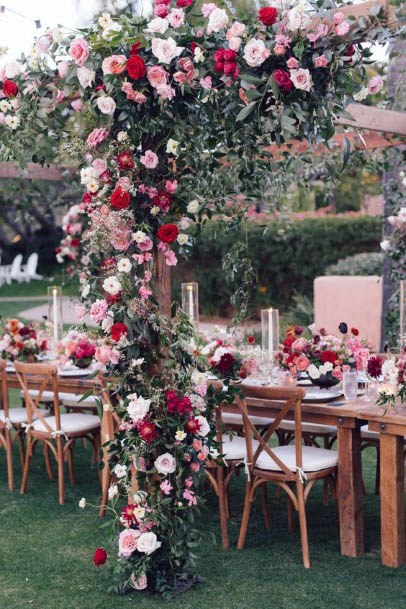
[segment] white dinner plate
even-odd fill
[[[306,390],[306,394],[302,401],[305,402],[319,402],[321,403],[326,402],[333,401],[342,396],[342,389],[335,388],[327,389],[322,389],[313,386]]]
[[[5,369],[6,372],[15,372],[15,367],[12,365],[7,365]]]
[[[90,366],[87,368],[82,369],[77,367],[72,366],[68,368],[62,369],[58,371],[58,375],[61,377],[74,377],[87,376],[93,374],[94,370],[93,366]]]

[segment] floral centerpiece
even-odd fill
[[[67,361],[71,361],[73,365],[83,369],[89,367],[96,355],[97,345],[85,332],[72,329],[67,333],[58,346],[58,352],[62,363],[66,364]]]
[[[385,409],[389,406],[394,406],[398,400],[402,404],[406,404],[406,351],[395,357],[390,356],[384,360],[376,361],[377,358],[371,359],[368,365],[368,369],[371,375],[383,381],[378,389],[378,396],[377,403],[385,407]]]
[[[370,352],[367,341],[360,339],[358,328],[349,329],[346,323],[342,322],[339,326],[339,336],[327,333],[325,329],[317,329],[314,324],[310,326],[311,337],[307,338],[303,335],[304,328],[293,324],[287,328],[285,338],[277,357],[281,366],[295,375],[306,373],[314,385],[326,388],[336,385],[342,380],[343,371],[353,368],[360,368],[364,357],[367,362]]]
[[[0,322],[0,356],[5,359],[13,361],[16,360],[27,362],[34,362],[39,355],[47,351],[49,347],[49,338],[44,330],[33,325],[26,325],[16,318]]]

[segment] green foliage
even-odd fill
[[[383,266],[384,254],[380,252],[369,252],[367,253],[362,253],[347,257],[340,260],[335,264],[328,266],[325,271],[325,275],[355,275],[359,276],[364,275],[376,275],[381,276],[383,272]]]
[[[248,255],[259,279],[255,289],[255,295],[252,306],[257,307],[273,305],[286,308],[291,304],[295,291],[311,297],[314,277],[324,274],[327,267],[344,257],[353,255],[360,252],[375,251],[379,248],[380,234],[380,218],[364,216],[348,218],[313,218],[295,222],[283,221],[251,222],[247,224]],[[225,233],[214,223],[202,230],[193,248],[191,258],[181,263],[175,270],[175,281],[177,290],[181,281],[195,279],[199,284],[202,311],[206,313],[227,315],[231,313],[229,302],[232,290],[224,281],[224,275],[221,269],[222,261],[236,242],[245,241],[245,237],[237,232]]]

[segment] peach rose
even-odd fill
[[[299,372],[303,372],[306,371],[310,364],[310,362],[306,355],[302,354],[296,359],[295,363],[296,367]]]
[[[119,538],[119,556],[122,556],[128,559],[137,548],[137,540],[141,535],[140,531],[132,529],[125,529],[120,533]]]
[[[147,78],[152,87],[156,88],[157,87],[164,84],[167,84],[169,75],[167,71],[161,66],[155,65],[157,66],[149,66],[147,69]]]
[[[124,55],[114,55],[107,57],[103,60],[102,65],[103,74],[108,75],[110,74],[115,75],[119,75],[124,71],[126,67],[126,63],[127,59]]]

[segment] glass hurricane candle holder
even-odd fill
[[[56,354],[58,342],[62,339],[63,333],[63,322],[62,299],[62,288],[59,286],[50,286],[47,291],[48,293],[48,303],[49,319],[51,334],[51,350],[53,355]]]
[[[195,326],[197,326],[199,322],[199,302],[198,287],[198,283],[194,282],[187,283],[181,283],[182,293],[182,308],[189,318],[190,322]]]
[[[401,351],[405,350],[406,346],[406,280],[401,280],[399,288],[399,345]]]
[[[279,348],[279,310],[277,309],[270,308],[268,309],[261,310],[261,324],[262,350],[263,356],[267,358],[272,362]]]

